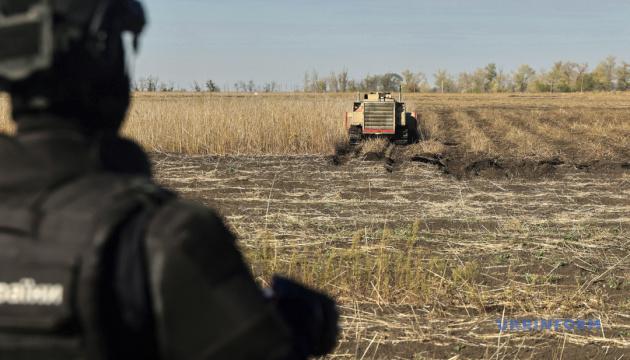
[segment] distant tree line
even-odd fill
[[[175,91],[182,92],[190,91],[199,92],[221,92],[221,88],[211,79],[207,80],[202,84],[196,81],[192,83],[190,88],[176,87],[173,82],[167,82],[161,81],[157,76],[150,76],[140,78],[132,83],[132,90],[142,92],[171,92]],[[250,80],[251,81],[239,81],[234,83],[232,88],[226,86],[226,91],[245,92],[253,93],[258,92],[267,92],[265,93],[282,91],[281,85],[274,81],[269,82],[259,85]]]
[[[148,92],[171,92],[176,91],[183,92],[191,90],[197,92],[207,91],[208,92],[221,92],[220,88],[211,80],[207,80],[202,86],[197,81],[193,82],[191,89],[181,88],[176,88],[173,82],[167,82],[161,81],[157,76],[149,76],[141,78],[136,81],[132,82],[131,86],[133,91]]]
[[[361,80],[349,79],[347,68],[338,73],[331,72],[328,76],[321,76],[315,71],[305,73],[303,83],[303,91],[308,92],[382,91],[397,91],[401,86],[405,92],[480,93],[521,92],[576,92],[599,91],[623,91],[630,90],[630,64],[624,61],[618,62],[616,58],[611,56],[600,62],[592,71],[587,64],[568,61],[556,61],[551,68],[537,71],[526,64],[511,72],[505,72],[493,63],[470,72],[463,72],[455,75],[445,70],[439,70],[432,76],[434,82],[430,82],[424,73],[405,70],[400,73],[387,73],[380,75],[368,75]]]
[[[405,92],[477,93],[528,92],[581,92],[604,91],[630,91],[630,63],[618,60],[614,57],[610,56],[591,69],[587,63],[579,63],[568,61],[557,61],[548,69],[536,70],[526,64],[520,66],[515,70],[507,72],[492,63],[473,71],[454,74],[442,69],[432,74],[431,81],[424,73],[408,70],[397,73],[390,72],[382,74],[368,75],[361,79],[351,79],[347,68],[321,76],[316,70],[305,72],[302,87],[295,87],[291,90],[301,90],[305,92],[344,92],[383,91],[396,92],[401,86]],[[213,80],[207,80],[201,84],[195,81],[190,88],[176,88],[173,82],[163,82],[153,75],[135,81],[132,85],[133,91],[158,92],[182,91],[209,92],[220,92],[221,90]],[[249,93],[286,91],[287,87],[273,81],[260,85],[251,80],[235,82],[232,86],[224,86],[224,90]]]

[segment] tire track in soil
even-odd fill
[[[494,129],[490,131],[477,121],[481,118],[477,113],[473,113],[470,109],[460,111],[460,115],[456,119],[459,132],[462,138],[461,144],[466,144],[466,147],[460,147],[453,153],[458,157],[454,159],[449,159],[449,173],[454,175],[458,178],[465,178],[482,175],[491,178],[503,178],[507,176],[504,170],[504,167],[498,158],[500,148]],[[486,149],[481,151],[473,151],[473,141],[472,137],[476,135],[482,137]]]
[[[626,146],[619,146],[614,139],[604,136],[598,136],[588,132],[582,128],[577,128],[570,127],[570,122],[574,121],[572,116],[566,119],[566,122],[561,121],[558,117],[552,116],[547,118],[553,125],[559,128],[565,129],[569,132],[581,137],[588,139],[589,143],[603,144],[614,152],[616,158],[630,160],[630,145]]]
[[[504,131],[501,131],[475,109],[463,109],[462,113],[466,115],[471,124],[484,134],[497,152],[497,156],[489,154],[473,154],[470,150],[465,130],[456,118],[452,109],[442,108],[429,110],[438,117],[435,123],[435,135],[425,130],[422,131],[429,136],[429,140],[435,140],[447,146],[443,154],[438,155],[403,158],[400,145],[395,145],[390,151],[387,146],[364,157],[366,161],[384,161],[384,167],[387,172],[393,172],[406,161],[427,162],[440,167],[444,173],[452,175],[459,179],[480,175],[491,178],[519,177],[530,178],[555,175],[559,165],[568,164],[571,168],[563,168],[564,173],[572,168],[587,171],[597,169],[615,173],[627,171],[630,167],[630,162],[621,158],[620,163],[603,162],[597,159],[582,158],[583,146],[559,135],[551,135],[544,129],[550,127],[549,122],[559,129],[563,129],[560,122],[552,117],[543,117],[534,122],[529,121],[532,117],[529,111],[501,111]],[[550,154],[530,159],[513,153],[511,149],[518,148],[519,144],[507,139],[506,136],[509,126],[531,137],[541,139]],[[343,165],[352,160],[361,157],[363,142],[356,145],[345,144],[337,148],[330,161],[334,165]],[[420,117],[432,116],[425,111]],[[425,126],[425,119],[419,122],[419,126]],[[618,155],[620,147],[616,145]]]
[[[557,153],[566,161],[571,160],[571,155],[565,150],[575,146],[573,143],[565,139],[552,136],[536,127],[530,122],[525,120],[529,119],[525,116],[520,117],[510,113],[504,113],[509,123],[521,130],[528,133],[533,136],[543,139],[550,149]]]
[[[475,176],[481,176],[491,178],[519,177],[524,178],[537,178],[543,176],[549,176],[555,174],[556,166],[562,163],[557,159],[552,159],[539,161],[520,158],[509,153],[509,148],[519,145],[508,141],[500,131],[494,127],[475,110],[468,109],[463,111],[471,125],[485,135],[490,144],[499,155],[494,155],[487,153],[475,154],[467,146],[466,132],[462,125],[455,119],[451,110],[439,112],[442,125],[447,129],[443,132],[447,134],[449,139],[453,139],[458,143],[458,147],[448,147],[444,159],[446,165],[445,172],[454,176],[459,179]],[[531,129],[519,129],[533,136],[540,136],[532,133]],[[509,157],[501,157],[507,151]],[[554,143],[548,139],[547,142]]]
[[[521,119],[526,117],[521,113],[522,116],[518,117],[509,117],[509,113],[513,115],[514,111],[507,113],[504,111],[499,111],[500,120],[507,135],[512,129],[525,135],[519,137],[538,140],[542,139],[540,135],[523,126],[521,123]],[[529,156],[538,159],[558,159],[557,150],[548,140],[540,142],[536,141],[538,143],[533,145],[539,148],[537,150],[542,150],[545,154],[544,156],[535,152],[528,152],[525,156],[521,155],[516,157],[522,157]],[[512,141],[511,143],[514,147],[523,148],[519,143]]]
[[[523,178],[535,178],[553,175],[556,171],[556,166],[565,163],[557,157],[551,157],[537,156],[540,154],[532,154],[540,160],[525,157],[515,152],[522,147],[519,143],[507,139],[507,135],[512,127],[522,131],[531,137],[537,137],[537,134],[532,134],[530,130],[520,127],[513,121],[505,121],[505,119],[501,119],[502,125],[500,130],[498,124],[493,124],[475,110],[468,110],[464,113],[471,117],[482,131],[490,135],[499,155],[494,157],[490,156],[487,160],[483,159],[471,165],[473,171],[478,175],[481,170],[485,170],[489,168],[494,172],[494,176],[501,176],[512,177],[517,176]],[[548,141],[544,143],[546,149],[553,150],[548,145]],[[499,116],[505,115],[502,111]]]
[[[493,139],[499,139],[502,141],[494,141],[500,151],[501,155],[506,154],[515,159],[526,159],[524,155],[515,152],[522,149],[521,143],[510,140],[507,136],[512,128],[525,134],[530,138],[542,138],[539,133],[532,132],[530,128],[522,127],[521,119],[525,117],[514,117],[508,118],[509,115],[502,111],[497,115],[502,117],[500,121],[502,125],[497,124],[493,125],[490,121],[474,111],[467,111],[467,114],[475,119],[481,127],[483,131],[491,134]],[[545,148],[545,152],[554,153],[557,149],[553,144],[555,140],[548,138],[539,146]],[[551,159],[556,158],[556,156],[546,156],[536,153],[526,154],[544,162]]]
[[[548,159],[538,161],[539,165],[558,167],[556,166],[566,164],[578,170],[587,171],[590,169],[602,171],[608,173],[618,173],[626,171],[630,168],[627,164],[627,160],[621,158],[619,162],[603,161],[597,158],[589,158],[583,155],[585,152],[581,145],[569,140],[565,137],[551,135],[543,129],[549,125],[536,126],[540,121],[533,123],[527,115],[518,116],[510,112],[502,113],[510,124],[522,131],[543,139],[548,149],[552,151],[553,155]],[[544,117],[545,122],[550,118]],[[599,138],[595,142],[599,141]]]
[[[515,156],[512,151],[512,149],[518,148],[519,144],[513,142],[505,138],[506,133],[505,131],[501,131],[495,126],[494,126],[476,110],[467,110],[463,112],[474,121],[473,122],[484,134],[490,134],[489,140],[494,144],[494,148],[501,154],[507,153],[511,156]]]
[[[366,153],[362,155],[362,161],[383,161],[384,169],[389,173],[393,172],[402,164],[404,160],[400,155],[400,148],[404,145],[395,144],[394,141],[386,144],[384,148]],[[335,166],[340,166],[345,164],[352,159],[356,159],[361,157],[363,143],[361,142],[355,145],[349,144],[341,144],[336,147],[334,156],[333,154],[328,162]]]
[[[362,143],[354,144],[344,143],[340,143],[335,146],[335,152],[330,158],[329,162],[333,165],[340,166],[345,164],[353,158],[357,158],[360,153],[362,149]]]
[[[467,177],[469,172],[467,168],[479,161],[479,159],[471,156],[471,150],[466,148],[468,144],[465,131],[460,123],[455,117],[453,109],[442,109],[434,111],[438,114],[439,122],[439,129],[441,134],[444,134],[444,139],[434,139],[446,145],[446,150],[442,157],[438,159],[444,173],[454,176],[459,179]]]
[[[438,141],[445,145],[450,146],[459,146],[462,142],[463,139],[459,136],[458,130],[462,131],[453,115],[453,109],[441,109],[439,110],[435,110],[435,112],[438,116],[438,129],[440,134],[443,134],[444,139],[434,138],[434,140]]]
[[[475,153],[477,157],[493,157],[500,152],[494,136],[488,136],[487,132],[472,118],[463,110],[457,112],[455,117],[459,128],[464,137],[470,151]],[[479,143],[475,144],[475,141],[481,142],[481,149],[479,149]]]
[[[559,156],[549,160],[551,165],[560,165],[564,163],[568,164],[578,170],[585,171],[599,171],[605,173],[622,173],[630,169],[629,162],[621,158],[618,162],[612,161],[603,161],[597,158],[590,158],[583,156],[584,152],[582,148],[583,144],[577,144],[560,136],[553,136],[544,131],[545,126],[536,127],[532,122],[525,121],[529,118],[526,116],[519,117],[513,114],[507,113],[505,115],[511,123],[523,130],[528,132],[543,139]],[[543,120],[549,120],[546,116]]]

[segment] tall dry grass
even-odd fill
[[[195,154],[246,154],[250,155],[273,154],[310,154],[333,153],[335,143],[345,140],[345,132],[342,124],[343,114],[352,105],[338,96],[293,96],[271,95],[264,96],[246,95],[177,95],[173,96],[141,94],[134,96],[128,120],[124,129],[125,134],[140,141],[143,146],[151,151],[171,152]]]
[[[332,154],[337,143],[347,141],[343,125],[343,113],[350,110],[355,94],[265,94],[139,93],[134,95],[128,118],[123,130],[125,135],[138,140],[148,151],[190,154],[251,155]],[[423,137],[433,141],[424,152],[444,152],[442,143],[457,142],[463,151],[494,156],[509,155],[520,157],[546,157],[568,153],[594,159],[624,157],[630,147],[630,93],[609,94],[405,94],[408,111],[419,111]],[[0,97],[0,131],[10,131],[12,125],[8,119],[8,103],[6,97]]]
[[[249,94],[136,94],[124,132],[139,141],[150,151],[202,154],[264,155],[269,154],[329,154],[333,152],[335,143],[347,140],[342,124],[343,113],[350,110],[355,94],[262,94],[257,96]],[[463,142],[467,151],[497,155],[506,152],[522,156],[535,154],[539,156],[560,153],[564,144],[559,137],[566,136],[569,142],[583,145],[584,151],[592,153],[592,157],[611,156],[603,142],[615,141],[623,147],[629,128],[630,94],[614,94],[459,94],[406,94],[405,99],[409,111],[419,111],[422,130],[430,140],[445,141],[453,140],[453,130],[460,135],[456,140]],[[515,117],[517,122],[532,123],[551,136],[543,137],[514,125]],[[541,115],[552,118],[554,122],[540,120]]]

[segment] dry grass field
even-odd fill
[[[408,162],[388,174],[380,162],[354,158],[341,165],[331,165],[328,157],[215,157],[158,154],[154,158],[159,181],[181,192],[184,196],[219,208],[236,233],[258,279],[264,284],[277,271],[328,291],[340,301],[344,331],[341,344],[333,358],[364,359],[484,358],[491,359],[535,358],[618,358],[630,351],[630,176],[609,177],[580,171],[559,179],[529,179],[491,180],[481,177],[463,181],[443,174],[430,165]],[[601,319],[602,331],[498,332],[496,319],[552,318]]]
[[[264,96],[257,96],[249,94],[215,95],[191,94],[168,95],[156,94],[141,94],[134,97],[129,122],[124,131],[131,137],[140,139],[144,146],[152,151],[197,154],[267,155],[272,154],[324,154],[333,152],[335,142],[345,136],[339,120],[348,104],[337,97],[316,96],[312,97],[299,97],[276,94]]]
[[[428,141],[404,151],[400,156],[429,155],[443,160],[446,171],[460,177],[485,173],[500,177],[549,175],[567,168],[614,171],[620,171],[630,158],[630,94],[562,95],[408,95],[409,109],[418,112],[423,137]],[[347,142],[340,120],[344,111],[350,110],[353,95],[289,94],[260,95],[140,94],[135,97],[128,124],[125,129],[126,134],[137,139],[152,152],[223,155],[331,155],[338,144]]]
[[[243,142],[238,153],[220,156],[177,154],[161,149],[153,154],[159,181],[183,193],[186,197],[217,207],[226,217],[236,233],[258,279],[264,284],[277,271],[332,293],[342,305],[344,333],[334,358],[382,359],[437,358],[606,358],[617,359],[630,354],[630,175],[630,97],[626,95],[497,96],[409,95],[410,109],[417,110],[425,142],[409,147],[396,148],[394,172],[384,171],[382,160],[385,142],[376,138],[354,148],[335,152],[334,143],[345,141],[338,114],[349,109],[353,95],[309,95],[297,94],[238,98],[244,109],[255,104],[262,114],[260,127],[270,129],[263,119],[281,109],[298,119],[304,108],[321,109],[316,117],[306,114],[305,135],[296,139],[302,152],[283,147],[282,138],[291,136],[294,124],[260,135],[274,140],[275,150],[257,148],[253,140]],[[502,319],[599,319],[603,325],[600,331],[558,331],[500,332],[495,321]],[[222,101],[222,95],[203,100],[195,97],[183,101]],[[220,126],[231,119],[218,116]],[[418,159],[435,159],[434,165]]]
[[[630,355],[630,94],[518,95],[408,95],[409,110],[418,112],[424,143],[395,149],[393,172],[384,170],[382,156],[386,143],[376,139],[352,149],[338,145],[346,140],[341,124],[342,114],[350,109],[353,95],[136,94],[125,133],[139,140],[152,154],[157,180],[188,198],[218,208],[234,230],[258,280],[265,285],[272,273],[280,272],[333,294],[341,304],[343,333],[337,352],[328,358],[367,359],[433,359],[594,358],[627,359]],[[603,328],[595,330],[498,331],[497,319],[565,319],[599,319]],[[0,110],[0,127],[8,125]]]

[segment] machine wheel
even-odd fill
[[[408,143],[408,129],[405,127],[399,127],[396,132],[397,132],[396,136],[393,139],[394,142],[399,145],[403,145]]]
[[[406,120],[407,145],[408,144],[414,144],[418,142],[420,137],[418,129],[417,119],[411,116],[408,116]]]
[[[348,131],[349,137],[349,142],[351,145],[355,145],[359,143],[361,141],[362,137],[362,131],[361,127],[357,126],[351,126]]]

